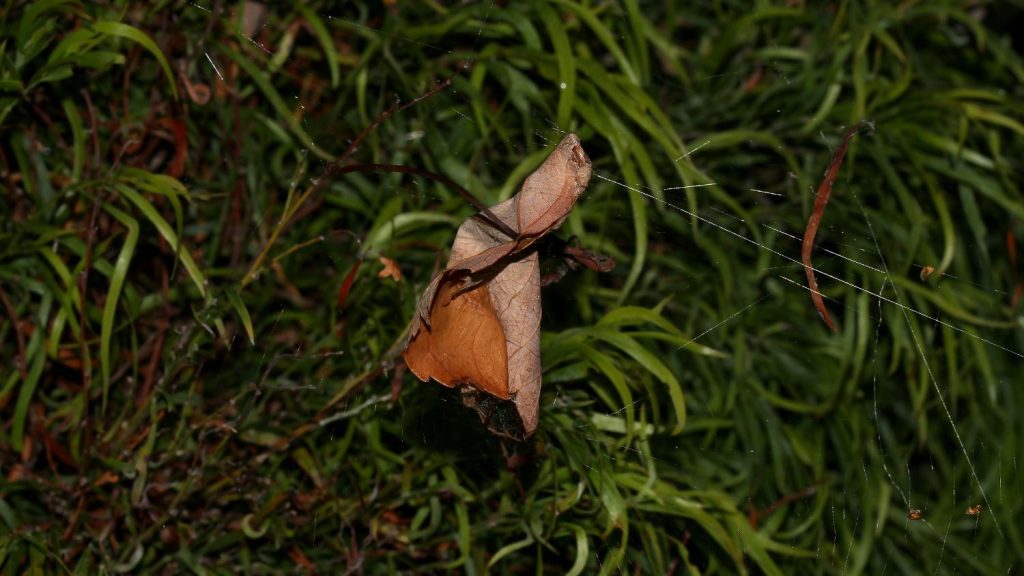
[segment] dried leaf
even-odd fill
[[[382,255],[379,260],[383,267],[378,273],[379,278],[391,278],[398,283],[402,280],[402,274],[395,261]]]
[[[490,213],[517,234],[511,238],[480,213],[466,221],[458,230],[448,265],[427,287],[418,305],[404,357],[411,371],[424,382],[433,379],[449,387],[462,386],[464,404],[477,409],[482,420],[493,433],[519,440],[531,435],[537,427],[541,383],[540,338],[541,315],[539,257],[532,244],[562,223],[589,182],[592,165],[575,134],[566,136],[539,169],[528,177],[517,195],[491,208]]]
[[[802,246],[802,252],[801,259],[805,269],[808,285],[813,303],[827,326],[834,332],[838,332],[838,326],[834,323],[825,306],[816,279],[811,259],[815,237],[847,150],[854,136],[863,130],[874,131],[874,124],[868,121],[861,121],[847,132],[833,156],[817,191],[815,202],[811,215],[806,226]]]

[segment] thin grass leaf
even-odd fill
[[[576,59],[573,55],[567,32],[563,23],[553,9],[549,6],[542,4],[537,6],[540,18],[544,24],[553,47],[558,68],[557,84],[559,91],[557,110],[557,122],[564,129],[569,129],[571,116],[575,106],[576,92]]]
[[[234,288],[228,288],[225,293],[230,303],[239,316],[251,345],[255,345],[255,334],[251,317],[238,289]]]
[[[631,82],[638,85],[640,81],[639,76],[625,55],[609,28],[605,26],[594,11],[586,6],[566,0],[557,0],[557,4],[566,8],[577,15],[587,25],[616,61]]]
[[[824,120],[829,117],[842,91],[842,84],[834,81],[828,88],[821,103],[815,113],[804,125],[800,131],[804,134],[809,134],[819,127]]]
[[[37,330],[26,347],[25,361],[30,363],[27,376],[20,386],[12,420],[10,435],[11,444],[19,449],[23,446],[25,427],[28,411],[45,364],[46,356],[43,341],[43,331]],[[17,376],[17,373],[11,375]]]
[[[71,178],[73,182],[78,182],[81,178],[84,164],[85,148],[85,133],[82,122],[81,117],[73,100],[69,98],[65,98],[62,102],[62,106],[68,119],[72,134],[73,165]]]
[[[568,527],[573,533],[575,537],[576,549],[576,554],[574,562],[565,576],[579,576],[587,566],[587,562],[589,557],[589,543],[586,533],[582,527],[575,525],[569,525]]]
[[[96,31],[111,36],[124,38],[136,42],[153,55],[161,67],[167,79],[173,97],[177,100],[178,94],[175,79],[167,59],[149,36],[138,29],[120,22],[101,21],[93,23],[90,27]]]
[[[124,225],[127,230],[124,242],[115,262],[105,300],[102,314],[100,340],[100,354],[102,397],[102,412],[106,411],[112,366],[111,353],[112,339],[116,312],[131,260],[134,255],[139,235],[140,228],[137,220],[126,213],[107,203],[103,203],[103,209]]]
[[[206,278],[195,262],[188,250],[179,250],[179,239],[164,218],[160,215],[152,204],[134,189],[124,184],[116,183],[113,187],[139,210],[169,244],[174,247],[182,264],[192,279],[200,294],[205,299],[207,295],[206,284]]]
[[[333,155],[319,147],[312,139],[301,125],[273,85],[268,75],[243,55],[225,47],[223,51],[247,73],[253,80],[278,114],[279,118],[283,119],[291,130],[293,135],[309,150],[319,158],[326,161],[334,161]]]
[[[330,74],[332,88],[337,88],[340,80],[338,54],[334,45],[334,41],[322,20],[318,15],[303,4],[297,4],[296,8],[307,22],[313,30],[324,52]]]
[[[613,360],[590,347],[582,345],[582,354],[588,361],[610,381],[621,399],[621,405],[614,413],[625,411],[625,427],[623,431],[626,436],[624,443],[630,445],[634,433],[635,411],[633,397],[623,373],[615,364]]]
[[[174,245],[175,254],[180,261],[182,254],[183,247],[180,241],[183,235],[184,215],[181,200],[192,201],[188,191],[182,183],[173,177],[162,174],[157,174],[130,167],[125,167],[118,178],[131,186],[137,187],[145,191],[165,196],[171,204],[175,217],[175,235],[178,240]],[[175,275],[177,271],[177,261],[171,275]]]
[[[595,327],[582,330],[588,336],[601,340],[617,348],[638,362],[641,366],[652,374],[666,386],[675,413],[676,424],[671,433],[676,434],[681,432],[686,422],[686,407],[682,389],[678,381],[669,368],[649,350],[641,345],[629,335],[622,333],[602,328]]]
[[[488,562],[487,569],[489,570],[507,556],[509,556],[521,549],[525,548],[534,544],[535,541],[532,535],[527,535],[524,539],[511,543],[503,547],[496,552],[494,554]]]

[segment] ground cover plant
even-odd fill
[[[1020,245],[1024,204],[1019,186],[1024,151],[1018,6],[985,2],[722,2],[384,3],[6,0],[0,7],[0,569],[5,573],[629,573],[649,574],[1016,573],[1024,563],[1024,446]],[[593,165],[589,186],[553,239],[538,246],[541,268],[543,386],[538,430],[524,443],[494,437],[453,390],[414,378],[401,360],[419,295],[445,264],[457,226],[483,207],[508,199],[569,132],[577,134]],[[800,246],[823,175],[847,131],[863,120],[871,125],[851,142],[813,240],[816,287],[837,329],[830,331],[812,302]],[[578,266],[580,254],[613,258],[616,268]]]

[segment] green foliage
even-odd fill
[[[6,0],[0,20],[0,415],[0,569],[5,573],[551,572],[556,573],[1004,573],[1023,562],[1020,384],[1023,342],[1017,255],[1022,228],[1022,60],[1010,37],[1023,20],[1009,8],[972,2],[702,3],[389,3],[352,6],[164,1],[156,3]],[[453,391],[411,378],[399,357],[418,296],[472,207],[432,172],[452,179],[490,205],[511,195],[562,131],[579,133],[596,175],[560,234],[619,261],[614,273],[573,272],[544,291],[544,392],[539,433],[519,446],[490,438]],[[799,242],[821,176],[845,128],[865,118],[877,129],[853,142],[819,233],[814,265],[839,334],[821,324],[804,284]],[[379,256],[397,261],[404,279],[377,278]],[[402,165],[417,173],[385,172],[370,165]]]

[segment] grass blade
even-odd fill
[[[113,333],[116,310],[131,260],[135,252],[140,230],[138,222],[128,214],[105,202],[103,208],[126,227],[127,233],[125,240],[115,262],[104,304],[101,322],[101,337],[100,352],[102,399],[102,412],[105,414],[112,368],[111,355],[111,341]]]
[[[173,96],[176,100],[179,98],[175,79],[167,60],[155,43],[147,34],[136,28],[119,22],[101,21],[91,25],[92,30],[111,36],[124,38],[138,43],[156,58],[168,81]]]
[[[124,184],[118,183],[113,187],[134,205],[154,226],[165,240],[177,251],[181,262],[192,279],[200,294],[205,299],[207,295],[206,280],[202,272],[197,265],[188,250],[178,250],[179,239],[168,223],[159,213],[151,203],[134,189]]]

